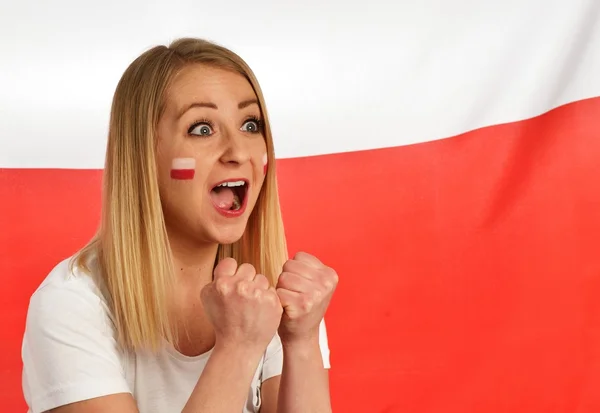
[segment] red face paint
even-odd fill
[[[268,159],[266,152],[263,156],[263,171],[266,176],[267,171]]]
[[[195,172],[195,158],[177,158],[172,160],[172,166],[171,173],[170,175],[172,179],[183,180],[190,180],[194,178]]]

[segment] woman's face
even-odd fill
[[[189,237],[198,242],[228,244],[237,241],[243,234],[248,218],[254,207],[264,181],[266,158],[266,146],[262,126],[262,118],[257,98],[249,82],[242,76],[234,72],[209,66],[197,64],[187,67],[177,76],[168,92],[165,110],[158,124],[158,180],[165,219],[170,235]]]

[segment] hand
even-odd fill
[[[275,290],[264,275],[257,274],[253,266],[249,264],[243,264],[238,267],[237,262],[232,258],[226,258],[219,262],[214,271],[214,280],[202,289],[201,298],[206,312],[214,328],[216,337],[216,346],[237,346],[264,351],[276,332],[283,311]]]
[[[299,252],[295,257],[284,264],[283,271],[278,279],[277,288],[277,293],[284,311],[279,329],[279,334],[283,344],[288,344],[294,342],[318,339],[320,323],[324,316],[338,281],[338,276],[334,270],[326,266],[315,257],[307,253]]]

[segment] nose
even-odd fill
[[[223,152],[220,159],[222,163],[233,165],[241,165],[250,160],[250,151],[247,144],[248,138],[234,131],[224,134],[223,139]]]

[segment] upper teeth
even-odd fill
[[[217,186],[220,187],[233,187],[246,185],[244,181],[232,181],[230,182],[225,182]]]

